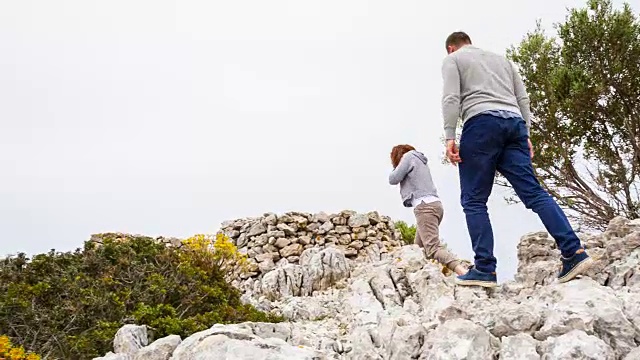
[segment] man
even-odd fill
[[[496,259],[493,254],[494,239],[486,204],[491,192],[496,171],[500,172],[510,183],[525,206],[536,213],[561,250],[562,268],[558,275],[559,282],[566,282],[585,272],[593,262],[584,249],[563,212],[552,197],[542,188],[535,175],[532,164],[533,150],[529,135],[531,117],[528,97],[522,79],[514,65],[505,57],[474,47],[470,38],[465,32],[454,32],[446,40],[447,57],[443,60],[442,73],[444,83],[442,105],[447,157],[454,165],[458,165],[461,190],[461,200],[475,256],[475,265],[465,274],[457,277],[456,282],[461,285],[496,286]],[[454,137],[459,117],[464,121],[459,150]]]

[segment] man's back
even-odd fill
[[[443,97],[442,101],[445,120],[454,125],[458,118],[462,118],[463,122],[474,116],[487,111],[502,110],[517,114],[524,118],[528,126],[530,123],[529,100],[521,78],[510,61],[503,56],[469,45],[467,45],[448,55],[443,62],[442,70],[444,85]]]

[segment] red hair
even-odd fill
[[[393,147],[390,155],[391,161],[393,168],[396,168],[400,162],[401,159],[404,154],[415,149],[413,146],[405,144],[401,144],[403,145],[397,145]]]

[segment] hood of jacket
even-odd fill
[[[429,163],[428,162],[427,158],[423,153],[416,150],[413,150],[408,153],[413,156],[414,156],[419,159],[419,160],[425,164]]]

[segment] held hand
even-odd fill
[[[446,145],[446,155],[449,161],[455,166],[460,162],[462,161],[459,155],[459,150],[456,144],[455,140],[447,140]]]
[[[532,143],[530,139],[528,139],[528,144],[530,153],[530,157],[532,160],[534,156],[534,152]]]

